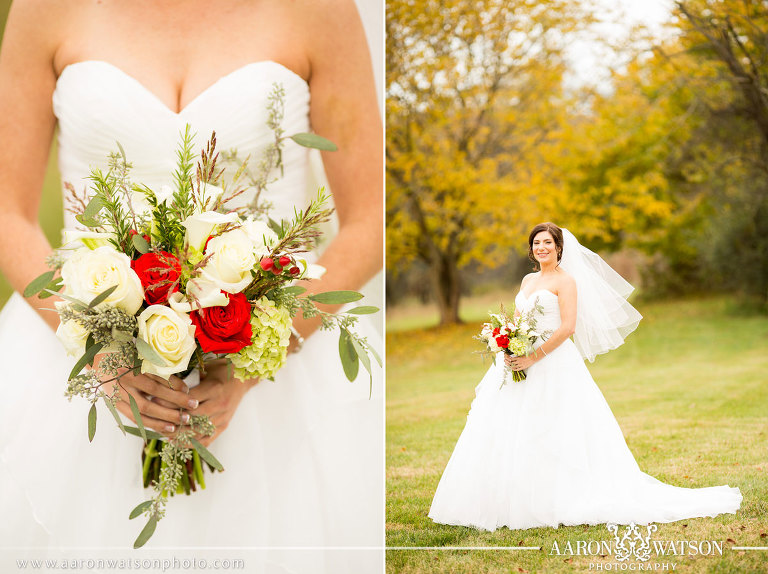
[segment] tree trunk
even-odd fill
[[[458,324],[462,322],[459,316],[460,288],[460,277],[455,258],[440,253],[430,264],[433,292],[436,298],[440,315],[440,326]]]

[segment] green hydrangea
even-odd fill
[[[228,355],[233,364],[235,377],[243,381],[255,377],[272,379],[285,362],[291,333],[290,329],[292,321],[288,308],[278,306],[266,297],[262,297],[255,304],[251,318],[251,324],[253,333],[251,345],[236,353]]]
[[[522,356],[527,354],[528,350],[528,345],[527,341],[521,338],[514,337],[510,339],[508,349],[516,356]]]

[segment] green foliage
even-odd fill
[[[174,179],[176,186],[170,211],[172,218],[180,222],[182,222],[193,213],[193,187],[192,176],[194,164],[194,154],[193,147],[194,135],[189,124],[186,124],[184,132],[177,153],[177,161],[176,170],[174,173]]]
[[[29,284],[25,289],[23,293],[23,297],[31,297],[41,292],[42,290],[47,288],[54,277],[56,271],[47,271],[39,276],[31,282]]]

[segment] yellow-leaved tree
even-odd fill
[[[576,3],[562,0],[387,0],[387,267],[394,274],[418,259],[428,267],[431,285],[440,313],[440,324],[458,323],[462,268],[472,261],[491,267],[507,262],[510,245],[521,245],[527,229],[547,212],[540,203],[553,191],[552,160],[543,144],[556,135],[564,120],[565,100],[561,82],[565,68],[563,50],[570,33],[587,22]]]

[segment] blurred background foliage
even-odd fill
[[[461,296],[515,284],[530,267],[526,261],[527,231],[539,221],[553,221],[572,230],[586,245],[602,254],[649,297],[672,297],[704,292],[735,292],[764,312],[768,305],[768,3],[756,0],[684,0],[675,4],[663,34],[639,27],[623,42],[609,47],[623,56],[606,83],[568,83],[568,46],[599,18],[599,6],[581,0],[387,0],[387,296],[390,309],[414,297],[437,305],[442,325],[458,322]]]
[[[38,217],[41,225],[51,245],[55,247],[61,245],[61,230],[63,226],[63,210],[60,177],[57,168],[55,138],[52,145],[42,193],[43,193]],[[11,2],[10,0],[0,0],[0,40],[1,40]],[[12,289],[0,272],[0,309],[12,292]],[[11,113],[7,109],[5,113]]]

